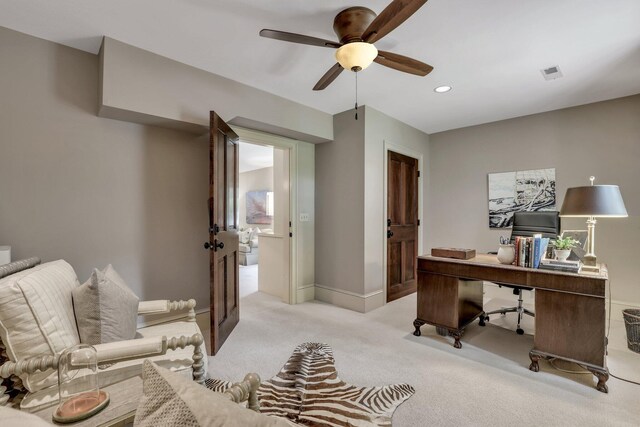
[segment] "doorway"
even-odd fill
[[[259,258],[261,234],[273,234],[274,204],[274,152],[273,147],[253,144],[239,140],[239,187],[238,202],[239,210],[238,214],[239,232],[239,259],[240,299],[258,291]]]
[[[238,195],[239,217],[239,261],[240,299],[258,292],[266,293],[290,304],[290,232],[289,228],[290,216],[290,196],[289,161],[290,157],[288,149],[245,141],[241,138],[239,144],[239,191]]]
[[[388,149],[386,153],[386,185],[387,191],[386,214],[386,302],[390,302],[415,292],[417,288],[417,257],[419,253],[420,200],[419,195],[419,158]]]

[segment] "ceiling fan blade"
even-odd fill
[[[396,70],[420,76],[425,76],[433,70],[433,67],[427,64],[405,56],[384,51],[378,51],[378,56],[373,60],[377,63]]]
[[[309,36],[293,33],[268,29],[264,29],[259,32],[260,36],[273,39],[295,43],[324,47],[334,48],[338,48],[343,45],[341,43]]]
[[[362,36],[363,41],[373,43],[385,36],[396,28],[412,15],[428,1],[426,0],[393,0],[373,21],[363,33]]]
[[[313,89],[315,91],[323,90],[333,82],[344,69],[339,63],[337,63],[327,71],[316,84]]]

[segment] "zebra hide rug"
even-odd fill
[[[378,387],[360,387],[344,383],[338,376],[331,347],[327,344],[315,343],[303,343],[297,347],[287,362],[276,376],[262,383],[258,391],[261,412],[268,415],[283,417],[297,424],[309,426],[328,427],[353,427],[391,426],[391,418],[396,408],[415,393],[414,388],[407,384],[401,384]],[[209,378],[206,382],[208,388],[218,392],[226,390],[233,383]]]

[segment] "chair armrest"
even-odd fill
[[[189,310],[188,315],[188,321],[195,321],[195,310],[196,302],[193,298],[188,300],[173,301],[167,300],[162,300],[140,301],[138,308],[138,315],[164,314],[173,311],[177,311],[187,309]]]
[[[234,384],[229,388],[223,394],[236,403],[247,401],[247,408],[256,412],[260,412],[257,391],[261,382],[260,377],[254,373],[250,373],[245,376],[244,381]]]
[[[183,349],[188,345],[194,346],[193,365],[193,375],[195,381],[204,384],[203,354],[201,348],[204,342],[203,335],[195,334],[189,337],[183,336],[178,338],[174,337],[169,339],[163,336],[129,340],[103,344],[94,345],[97,354],[98,365],[111,364],[124,361],[163,355],[169,350]],[[13,375],[30,374],[40,371],[45,371],[58,368],[60,354],[38,356],[16,362],[7,362],[0,366],[0,378],[7,378]]]

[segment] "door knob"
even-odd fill
[[[219,242],[216,240],[215,239],[213,243],[209,242],[205,242],[204,244],[204,248],[207,249],[215,251],[219,248],[219,249],[223,249],[224,248],[224,244],[223,242]]]
[[[393,235],[394,234],[393,231],[389,230],[387,232],[387,238],[391,238]]]

